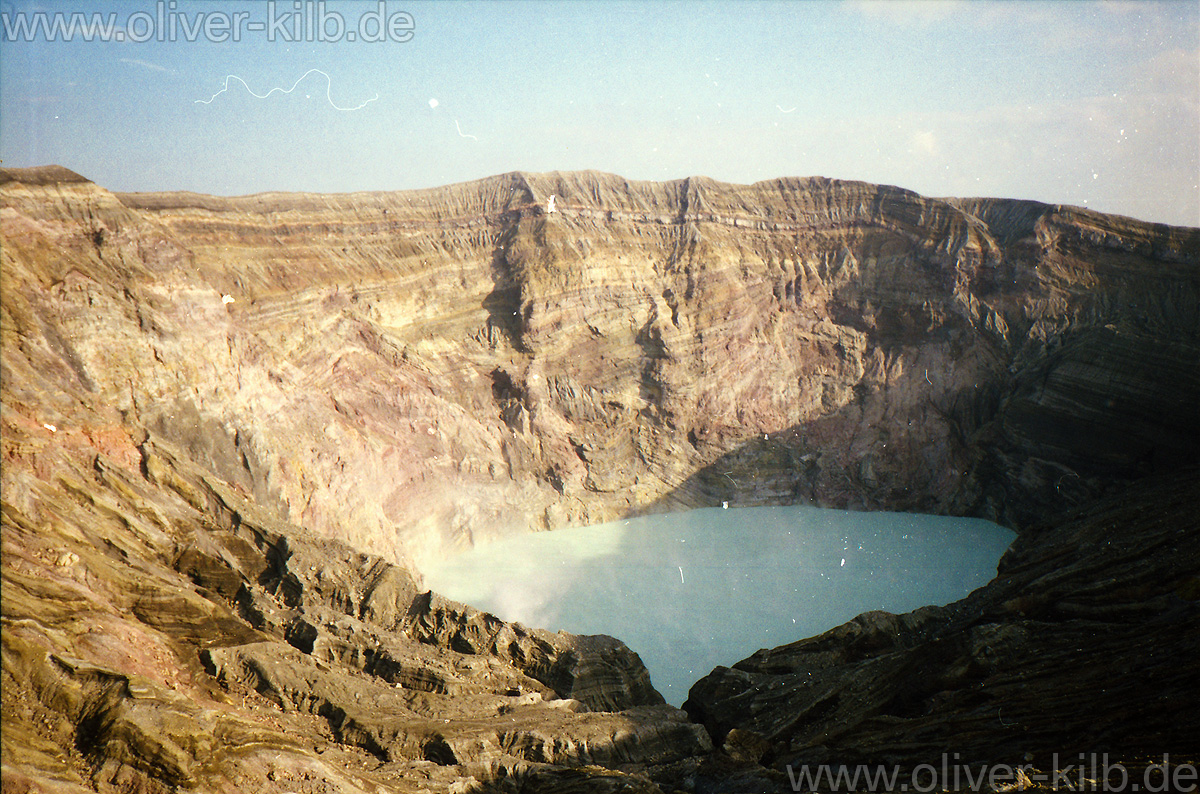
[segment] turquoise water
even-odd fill
[[[522,535],[483,546],[444,561],[426,571],[427,586],[448,597],[526,625],[581,634],[606,634],[618,637],[641,656],[657,689],[674,705],[682,704],[691,685],[718,665],[729,666],[756,651],[818,634],[869,610],[904,612],[926,605],[951,603],[989,581],[1015,533],[984,520],[895,513],[850,512],[798,506],[700,510],[635,518],[601,525]]]

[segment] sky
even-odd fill
[[[114,3],[0,0],[0,160],[9,167],[58,163],[116,191],[188,190],[229,196],[273,190],[335,192],[431,187],[513,171],[596,169],[635,179],[665,180],[700,175],[738,184],[786,176],[822,176],[898,185],[928,196],[992,196],[1077,205],[1157,222],[1200,227],[1200,2],[828,0],[769,3],[452,2],[283,0],[242,3],[147,0]]]

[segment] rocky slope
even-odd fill
[[[424,591],[404,569],[279,521],[259,509],[234,487],[184,461],[178,453],[147,439],[139,447],[136,467],[94,449],[40,450],[40,463],[54,473],[52,482],[12,474],[6,482],[4,510],[4,786],[16,790],[378,791],[469,790],[497,777],[592,764],[643,768],[702,754],[711,747],[704,730],[661,701],[638,657],[611,637],[572,637],[513,625]]]
[[[1031,530],[1038,521],[1196,460],[1200,422],[1200,232],[1030,202],[928,199],[894,187],[794,178],[736,187],[701,178],[646,184],[597,173],[511,174],[434,190],[346,195],[268,194],[233,199],[183,194],[114,194],[62,168],[0,171],[3,274],[4,767],[7,786],[317,790],[496,788],[652,790],[712,779],[708,735],[657,699],[636,657],[615,641],[546,635],[420,593],[419,562],[495,535],[699,505],[790,502],[982,515],[1024,530],[1031,544],[1058,534]],[[748,755],[782,763],[826,728],[781,728],[767,706],[742,707],[727,681],[690,705],[721,744],[739,736],[770,749]],[[905,618],[904,648],[968,625],[954,616]],[[1164,540],[1139,564],[1142,577],[1179,581]],[[1045,539],[1050,569],[1069,570],[1077,550]],[[1135,545],[1152,527],[1109,529]],[[746,672],[775,675],[775,658],[749,664]],[[1157,591],[1121,596],[1134,605],[1166,597]],[[812,648],[783,654],[798,671]],[[847,711],[862,723],[879,703]]]

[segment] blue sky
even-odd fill
[[[0,2],[5,37],[0,44],[0,157],[8,167],[58,162],[116,191],[187,189],[224,195],[279,190],[342,191],[429,187],[515,170],[597,169],[643,180],[701,175],[743,183],[780,176],[818,175],[900,185],[927,195],[1000,196],[1073,204],[1174,224],[1200,225],[1200,2],[988,2],[969,0],[753,3],[453,2],[318,2],[311,0],[239,3],[140,0],[120,3]],[[306,15],[323,10],[356,31],[367,15],[411,19],[408,41],[304,41]],[[116,15],[105,40],[50,41],[44,28],[27,37],[12,27],[58,14]],[[243,13],[239,40],[186,42],[178,24]],[[175,42],[157,18],[176,21]],[[275,19],[275,34],[251,28]]]

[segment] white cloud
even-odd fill
[[[1200,101],[1200,49],[1185,50],[1181,47],[1163,52],[1147,61],[1135,66],[1131,78],[1129,88],[1145,93],[1179,97],[1193,102]]]
[[[120,62],[141,67],[149,70],[167,73],[171,72],[171,70],[156,64],[151,63],[140,59],[120,58]]]
[[[927,156],[931,156],[936,155],[938,148],[937,136],[932,131],[926,130],[922,130],[913,133],[909,138],[909,150]]]
[[[1200,224],[1200,196],[1194,187],[1200,170],[1200,103],[1195,94],[1123,92],[1116,95],[1018,105],[994,106],[971,112],[911,113],[858,126],[857,135],[870,130],[876,159],[862,178],[902,185],[927,195],[990,196],[1036,199],[1052,203],[1073,204],[1154,221],[1183,225]],[[842,140],[853,140],[854,131],[844,130]]]

